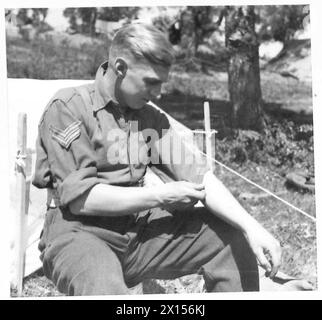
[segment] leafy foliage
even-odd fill
[[[216,153],[218,158],[227,163],[233,163],[242,164],[247,162],[248,160],[258,164],[263,165],[283,175],[292,170],[300,170],[310,175],[314,175],[313,138],[313,125],[307,125],[296,126],[292,121],[284,120],[281,122],[277,122],[269,118],[269,123],[263,134],[248,130],[239,130],[236,136],[223,138],[223,140],[216,144]]]
[[[89,8],[83,7],[81,8],[66,8],[63,13],[65,17],[69,18],[70,27],[73,31],[82,33],[87,34],[94,34],[95,32],[95,25],[97,13],[97,8]]]
[[[95,25],[97,18],[105,21],[118,21],[123,19],[127,19],[129,20],[137,18],[137,14],[139,10],[139,7],[82,7],[80,8],[66,8],[63,13],[65,17],[69,18],[70,29],[76,32],[94,35],[95,33]]]
[[[308,16],[309,12],[308,6],[302,5],[284,5],[282,6],[271,5],[267,6],[261,6],[257,7],[259,19],[260,26],[259,35],[262,40],[271,39],[286,42],[291,39],[296,31],[303,29],[304,25],[304,18]]]
[[[44,22],[46,18],[48,12],[48,8],[31,8],[33,9],[21,8],[23,9],[19,9],[17,16],[17,17],[22,25],[31,24],[35,26],[39,25],[40,22]],[[30,13],[31,10],[31,15]]]
[[[137,18],[138,12],[140,8],[141,7],[100,7],[102,8],[98,8],[98,18],[107,21],[118,21],[124,19],[132,20]]]

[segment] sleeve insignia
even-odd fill
[[[50,129],[52,133],[52,138],[56,140],[60,145],[66,149],[70,147],[71,143],[79,137],[81,133],[80,127],[81,123],[81,121],[76,121],[72,123],[69,126],[63,130],[53,127],[55,126],[50,126]]]

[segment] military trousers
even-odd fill
[[[257,262],[242,232],[234,228],[220,219],[203,207],[189,209],[172,213],[159,208],[148,210],[135,215],[109,218],[76,216],[65,209],[57,207],[48,209],[44,228],[39,247],[45,275],[54,282],[60,292],[70,295],[93,295],[128,294],[128,289],[149,278],[160,279],[172,279],[189,274],[200,274],[204,277],[206,290],[213,292],[259,291],[259,280]]]

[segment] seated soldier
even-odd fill
[[[116,34],[109,50],[108,61],[99,66],[94,83],[75,88],[65,88],[56,93],[47,106],[39,123],[36,170],[33,182],[36,187],[48,189],[48,208],[39,247],[45,275],[54,282],[60,292],[70,295],[90,295],[127,294],[129,288],[149,278],[170,279],[193,273],[203,274],[207,291],[259,291],[257,259],[271,276],[275,275],[280,264],[281,250],[278,242],[246,212],[226,188],[209,170],[202,160],[182,143],[187,158],[175,162],[177,148],[173,142],[178,136],[165,114],[147,103],[160,94],[162,83],[167,81],[173,58],[172,48],[165,36],[152,26],[137,23],[121,28]],[[148,166],[164,180],[163,185],[143,186],[142,181]],[[203,207],[194,207],[199,200],[203,203]]]

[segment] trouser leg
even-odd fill
[[[210,292],[235,291],[259,291],[259,283],[258,266],[256,258],[242,232],[233,227],[221,220],[215,217],[204,209],[203,210],[202,218],[208,227],[210,233],[209,237],[214,240],[217,236],[220,248],[220,252],[213,256],[206,264],[202,265],[198,272],[203,275],[207,291]],[[209,242],[206,246],[209,246]]]
[[[123,274],[121,264],[115,253],[101,240],[95,236],[86,232],[80,231],[78,232],[71,232],[60,236],[47,246],[42,255],[44,272],[46,276],[54,282],[60,292],[70,295],[96,295],[119,294],[126,294],[128,290],[124,282]]]
[[[259,291],[259,281],[257,261],[249,246],[241,232],[232,229],[232,235],[231,240],[227,239],[228,241],[222,243],[222,250],[212,258],[198,270],[198,273],[203,275],[205,281],[205,285],[208,292],[239,291]]]
[[[192,273],[199,273],[203,275],[205,280],[207,291],[258,291],[258,272],[256,259],[249,247],[247,242],[242,233],[211,214],[204,207],[172,215],[160,209],[155,209],[133,239],[130,246],[130,251],[125,262],[124,273],[127,283],[132,285],[147,278],[158,278],[169,279]]]

